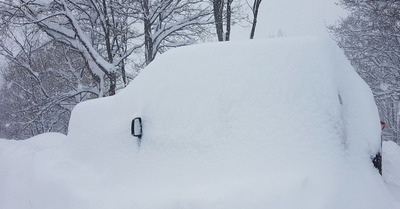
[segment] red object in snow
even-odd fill
[[[382,128],[383,131],[386,125],[386,123],[382,121],[380,121]]]

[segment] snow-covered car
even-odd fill
[[[34,208],[106,208],[159,208],[170,209],[187,208],[228,209],[257,208],[351,209],[355,208],[372,209],[380,208],[391,209],[399,208],[371,161],[381,149],[379,116],[370,89],[353,69],[341,50],[330,40],[308,37],[304,38],[281,38],[258,41],[205,44],[175,49],[157,57],[129,86],[115,96],[93,100],[79,104],[72,113],[68,135],[60,149],[50,151],[35,157],[40,164],[36,167],[31,188],[40,191],[29,193],[29,202],[25,205]],[[134,126],[137,132],[132,133],[132,121],[138,117]]]

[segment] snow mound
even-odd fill
[[[73,111],[67,138],[57,152],[44,154],[52,159],[35,170],[37,174],[26,189],[31,190],[46,185],[40,192],[22,200],[32,208],[231,208],[333,208],[391,209],[399,207],[369,159],[380,151],[380,126],[377,110],[370,90],[352,68],[340,49],[330,40],[311,38],[290,38],[245,42],[207,44],[181,48],[165,53],[152,63],[126,88],[116,96],[81,103]],[[143,119],[143,136],[139,147],[137,138],[130,135],[130,123],[135,116]]]
[[[36,199],[34,198],[42,195],[44,196],[52,192],[48,189],[45,176],[39,174],[38,170],[49,173],[51,170],[54,163],[56,163],[55,157],[57,156],[57,148],[60,147],[66,138],[65,135],[57,133],[49,133],[36,136],[26,140],[10,140],[0,139],[0,208],[12,208],[16,209],[29,208],[38,208],[29,206],[31,201],[36,202],[36,201],[47,202],[46,198]],[[56,195],[55,193],[50,196],[54,198]],[[56,206],[56,204],[51,205]]]
[[[388,142],[383,142],[383,176],[388,186],[388,187],[392,192],[392,193],[397,200],[400,200],[400,148],[397,144],[391,141],[386,141]]]

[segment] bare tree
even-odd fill
[[[7,57],[8,62],[8,66],[1,71],[4,84],[0,90],[0,135],[1,138],[25,139],[41,133],[50,132],[57,132],[66,133],[69,119],[72,108],[78,103],[85,100],[98,97],[99,93],[99,82],[94,79],[92,74],[88,69],[85,61],[79,52],[62,43],[52,41],[42,44],[43,35],[37,29],[30,27],[26,27],[18,33],[14,32],[5,33],[13,36],[2,37],[3,42],[6,38],[8,44],[14,43],[15,48],[11,50],[1,43],[1,54]],[[17,55],[12,51],[18,51]]]
[[[341,48],[345,51],[346,55],[362,78],[369,84],[374,94],[382,120],[387,121],[387,126],[384,137],[385,140],[392,140],[400,143],[399,135],[400,123],[398,113],[400,102],[400,17],[400,1],[394,0],[369,0],[359,1],[341,0],[343,7],[351,12],[349,16],[341,21],[336,25],[330,27],[333,37]]]
[[[145,0],[141,0],[142,18],[143,19],[144,31],[145,59],[147,64],[153,61],[157,53],[166,51],[167,49],[192,44],[198,41],[198,39],[208,33],[207,26],[213,23],[211,16],[212,12],[211,8],[200,0],[159,0],[153,1]]]
[[[141,46],[128,41],[139,36],[133,31],[131,26],[136,23],[134,19],[124,16],[130,13],[129,7],[123,7],[133,1],[128,0],[115,1],[109,0],[96,1],[64,0],[38,1],[31,0],[7,1],[4,0],[0,2],[1,13],[3,21],[2,25],[7,24],[19,25],[34,24],[54,39],[69,45],[79,51],[87,61],[90,70],[101,80],[102,94],[111,95],[115,94],[116,88],[117,77],[125,74],[123,65],[128,56]],[[105,93],[105,82],[108,82],[108,89]]]
[[[213,5],[213,10],[214,22],[216,30],[218,41],[229,41],[231,36],[231,25],[234,23],[242,20],[245,19],[242,15],[241,8],[242,8],[241,1],[225,0],[211,0]],[[225,31],[224,29],[225,26]]]
[[[144,45],[145,63],[149,64],[157,54],[170,48],[194,43],[209,31],[205,27],[212,23],[211,17],[212,9],[208,4],[200,0],[103,0],[99,1],[91,0],[51,0],[47,1],[31,0],[20,0],[16,1],[0,0],[0,12],[3,21],[2,25],[8,24],[19,25],[34,24],[54,39],[69,45],[81,52],[93,74],[100,78],[103,95],[114,95],[118,86],[118,79],[126,83],[126,77],[133,79],[134,75],[130,76],[125,69],[127,59],[132,53],[140,51]],[[144,30],[137,29],[140,24],[144,24]]]

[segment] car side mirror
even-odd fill
[[[142,136],[142,121],[140,117],[139,117],[132,119],[131,128],[131,134],[136,137],[141,138]]]

